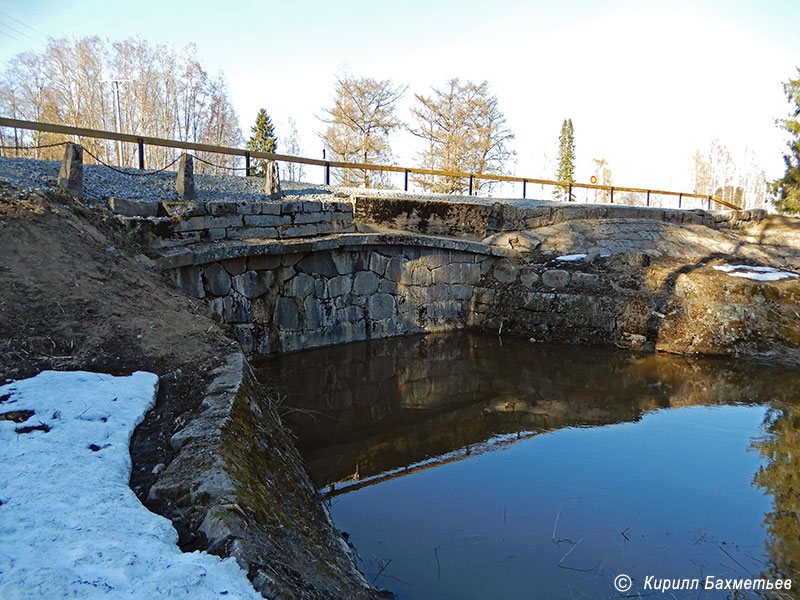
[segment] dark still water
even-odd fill
[[[799,598],[800,575],[800,420],[798,371],[728,361],[634,354],[595,348],[535,345],[519,339],[461,333],[350,344],[263,360],[258,366],[262,378],[282,397],[282,418],[294,428],[313,480],[328,497],[336,526],[348,533],[366,577],[404,599],[554,599],[662,596],[659,580],[695,589],[668,590],[664,598]],[[793,579],[792,589],[782,593],[702,589],[711,575],[713,584],[724,580]]]

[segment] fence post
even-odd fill
[[[408,192],[408,181],[409,169],[405,169],[404,174],[404,191]]]
[[[473,195],[473,175],[471,174],[469,178],[469,194],[470,196]]]
[[[711,204],[712,198],[713,197],[709,196],[708,201],[708,210],[711,210]]]
[[[325,167],[325,183],[326,185],[330,185],[330,162],[326,160]]]
[[[246,152],[245,155],[245,173],[246,177],[249,177],[251,173],[250,164],[250,158],[251,160],[250,152]]]
[[[682,206],[682,194],[679,194],[678,208],[680,209]]]
[[[569,184],[568,195],[568,201],[571,202],[572,202],[572,183]]]
[[[144,158],[144,143],[142,138],[138,138],[138,142],[139,164],[139,169],[143,171],[145,167]]]
[[[526,187],[527,181],[525,180],[523,180],[523,193],[522,195],[523,199],[526,199]]]
[[[650,190],[647,190],[647,195],[646,204],[649,208],[650,204]]]
[[[612,185],[610,192],[610,203],[613,204],[614,202],[614,189]]]

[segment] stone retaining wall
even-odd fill
[[[123,201],[111,199],[110,203],[116,212],[121,213],[119,219],[147,245],[152,248],[165,248],[203,242],[236,239],[292,239],[355,231],[352,204],[345,201],[296,200],[277,202],[221,202],[151,203]]]
[[[595,205],[571,203],[548,203],[534,208],[497,203],[493,205],[443,201],[379,197],[366,195],[353,195],[351,199],[355,207],[355,218],[358,223],[367,223],[431,235],[445,235],[477,240],[501,231],[516,231],[539,228],[575,219],[648,219],[670,223],[688,223],[704,225],[716,229],[737,229],[748,226],[765,218],[768,213],[760,209],[737,211],[682,210],[614,205]]]
[[[150,490],[149,502],[182,529],[193,533],[193,546],[223,556],[232,556],[247,573],[254,586],[264,597],[276,600],[326,600],[337,598],[374,600],[379,596],[359,572],[352,552],[336,529],[327,510],[309,479],[292,437],[284,427],[269,396],[257,381],[241,353],[236,352],[215,372],[197,416],[170,438],[177,454]]]
[[[691,305],[689,293],[671,284],[674,273],[658,284],[646,253],[631,253],[580,261],[535,260],[515,250],[466,241],[409,234],[347,234],[311,241],[248,243],[179,250],[162,258],[162,266],[188,295],[206,299],[212,311],[231,325],[243,350],[249,354],[269,354],[398,335],[470,328],[521,335],[539,341],[608,345],[645,350],[662,349],[676,351],[671,339],[680,337],[688,352],[757,356],[779,349],[788,360],[796,361],[798,337],[790,308],[800,282],[757,283],[726,276],[723,290],[737,290],[734,310],[724,303],[707,312]],[[699,296],[709,302],[719,288],[718,273],[708,267],[692,275],[709,288]],[[698,313],[713,315],[714,322],[697,329]]]

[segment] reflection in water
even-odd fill
[[[800,585],[800,406],[776,401],[765,417],[765,435],[754,444],[766,461],[753,480],[773,497],[773,509],[764,516],[768,535],[766,545],[772,568],[766,574],[791,578]]]
[[[798,547],[797,496],[790,485],[800,477],[794,412],[787,410],[797,391],[798,375],[792,371],[725,361],[635,354],[592,348],[532,345],[523,340],[459,333],[351,344],[265,360],[258,365],[261,377],[281,395],[285,421],[293,428],[315,484],[329,490],[336,525],[349,531],[368,575],[403,598],[603,598],[617,595],[609,584],[619,572],[633,576],[635,593],[648,575],[678,578],[760,573],[770,559],[782,575],[797,567]],[[768,405],[782,410],[767,417],[768,436],[758,438]],[[773,499],[760,491],[774,495],[774,510],[767,515],[767,548],[761,522]],[[693,593],[679,597],[725,597]],[[757,445],[767,464],[750,448]]]

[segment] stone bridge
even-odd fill
[[[718,291],[722,276],[704,263],[733,257],[790,269],[797,264],[797,254],[769,252],[769,248],[743,240],[742,236],[767,219],[765,211],[676,210],[625,206],[542,203],[532,206],[422,200],[367,193],[316,200],[288,200],[281,202],[232,202],[148,204],[149,216],[131,202],[116,207],[126,225],[161,256],[157,262],[186,294],[207,300],[210,308],[232,327],[243,350],[250,354],[269,354],[388,336],[469,328],[518,334],[541,340],[678,351],[683,344],[693,353],[749,354],[762,352],[761,335],[796,354],[800,333],[787,312],[770,332],[752,333],[761,310],[773,310],[797,289],[792,282],[761,284],[728,278],[724,286],[733,296],[724,300],[696,290],[698,277]],[[714,315],[699,331],[692,327],[700,304]],[[678,271],[688,266],[692,277]],[[768,298],[768,306],[753,297]]]

